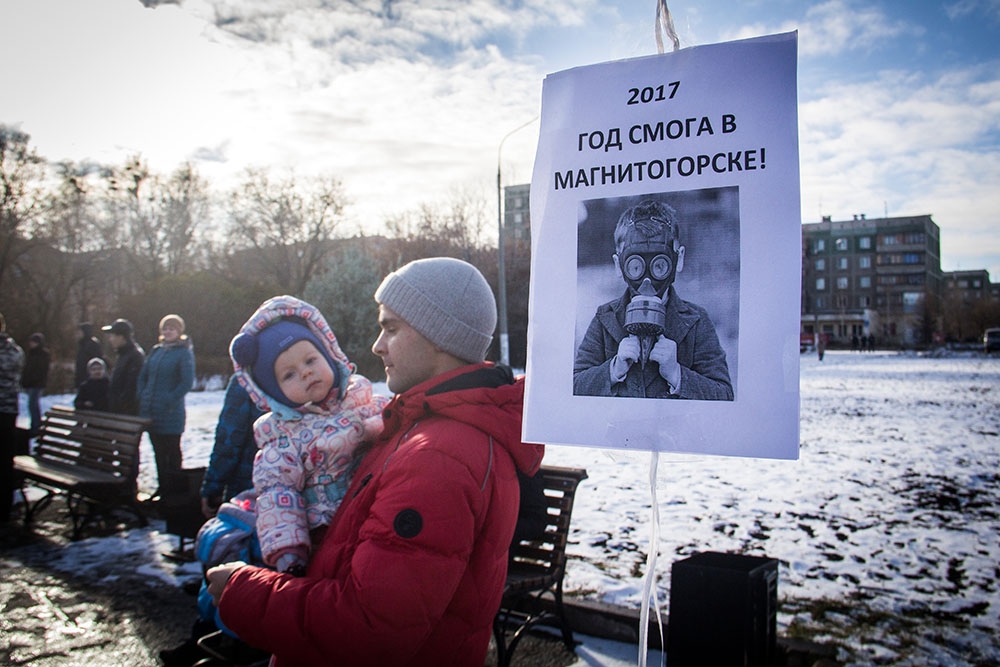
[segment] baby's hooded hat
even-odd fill
[[[280,354],[299,341],[306,340],[313,344],[333,368],[338,399],[342,397],[354,367],[340,348],[335,336],[318,309],[308,303],[291,296],[283,295],[265,301],[243,326],[230,345],[230,353],[238,380],[258,406],[267,411],[272,411],[285,420],[299,418],[298,405],[290,401],[279,388],[274,372],[274,362]]]

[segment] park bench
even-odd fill
[[[142,434],[151,423],[148,419],[104,412],[75,410],[69,407],[55,406],[46,412],[31,454],[16,456],[14,460],[15,474],[19,474],[25,505],[24,525],[29,525],[36,514],[47,506],[55,496],[62,495],[66,498],[72,523],[72,539],[79,539],[84,526],[100,518],[111,516],[114,510],[122,509],[132,514],[143,527],[148,523],[136,497],[139,465],[139,446]],[[25,492],[29,485],[45,490],[45,494],[32,502]]]
[[[558,623],[564,643],[571,652],[575,646],[572,631],[566,620],[563,604],[563,579],[566,563],[566,549],[575,494],[579,483],[588,477],[585,469],[548,466],[542,466],[537,473],[543,479],[548,515],[544,536],[535,540],[520,540],[511,546],[507,577],[500,609],[494,620],[493,631],[497,652],[497,667],[507,667],[519,641],[530,628],[540,623]],[[551,604],[544,604],[543,597],[551,600]]]

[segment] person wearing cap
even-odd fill
[[[325,530],[345,494],[355,468],[360,444],[374,439],[382,430],[381,411],[388,399],[374,395],[370,380],[354,372],[355,368],[344,353],[319,309],[294,297],[285,295],[266,300],[245,324],[229,346],[236,377],[252,400],[265,414],[254,423],[253,430],[259,453],[253,464],[253,481],[256,494],[256,529],[264,562],[282,572],[302,575],[314,545]]]
[[[41,413],[40,398],[42,393],[47,385],[51,358],[51,354],[45,344],[45,336],[41,333],[37,332],[30,335],[25,350],[25,364],[21,379],[21,386],[27,392],[30,423],[30,432],[33,437],[41,431]]]
[[[181,436],[186,426],[185,396],[193,387],[195,376],[195,362],[191,340],[185,333],[185,322],[178,314],[168,314],[160,319],[158,342],[151,350],[140,370],[137,380],[137,398],[140,416],[151,419],[148,435],[153,449],[157,472],[160,498],[169,501],[171,496],[183,492]]]
[[[621,297],[599,306],[577,350],[573,375],[574,395],[715,400],[733,401],[734,396],[725,354],[707,310],[678,297],[673,282],[684,266],[685,248],[681,243],[677,212],[667,204],[654,200],[646,200],[625,210],[619,218],[614,234],[615,250],[614,263],[626,286]]]
[[[9,519],[13,501],[14,484],[13,461],[15,454],[15,440],[16,422],[19,410],[19,401],[20,379],[25,363],[25,355],[22,349],[6,331],[6,321],[0,313],[0,525],[5,524]]]
[[[388,275],[375,293],[381,331],[372,348],[384,365],[388,387],[395,395],[383,412],[384,430],[360,464],[349,489],[303,578],[292,580],[284,575],[236,562],[208,570],[209,591],[217,600],[222,621],[240,636],[273,653],[275,665],[483,665],[506,577],[508,550],[515,528],[519,499],[518,469],[534,475],[544,454],[544,447],[520,442],[524,384],[507,369],[484,360],[498,318],[493,293],[481,273],[470,264],[453,258],[429,258],[409,263]]]
[[[90,377],[89,370],[89,365],[92,359],[97,358],[104,359],[104,352],[102,344],[93,334],[93,326],[91,322],[83,322],[78,325],[81,335],[78,340],[75,367],[75,380],[74,387],[79,387]]]
[[[118,318],[110,325],[101,327],[116,354],[116,359],[111,376],[109,398],[109,411],[117,414],[138,415],[139,411],[137,395],[137,387],[138,377],[145,359],[145,353],[141,346],[133,340],[133,327],[129,320]]]
[[[110,381],[107,375],[107,365],[101,357],[93,357],[87,365],[89,375],[88,379],[79,386],[74,402],[74,407],[78,410],[107,411],[109,403]]]

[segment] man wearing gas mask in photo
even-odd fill
[[[679,297],[672,283],[684,267],[685,248],[681,243],[677,212],[672,207],[654,200],[646,200],[624,211],[619,218],[614,234],[615,249],[614,262],[627,287],[622,297],[601,305],[597,310],[577,351],[574,367],[574,395],[715,400],[733,400],[734,396],[725,355],[712,322],[704,309]]]

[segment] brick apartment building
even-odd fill
[[[874,335],[880,345],[920,345],[928,343],[935,328],[933,318],[926,307],[941,294],[943,277],[940,265],[940,229],[929,215],[871,219],[861,215],[851,220],[833,221],[828,216],[818,223],[802,224],[802,287],[801,334],[824,333],[835,343],[847,343],[853,336]]]

